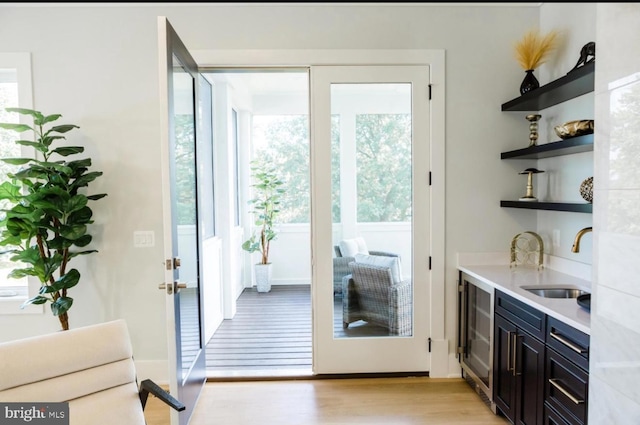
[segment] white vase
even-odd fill
[[[267,264],[255,264],[255,276],[257,291],[260,292],[269,292],[271,288],[271,263]]]

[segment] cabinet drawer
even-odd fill
[[[574,425],[574,423],[568,422],[553,409],[547,404],[545,404],[544,409],[544,416],[543,425]]]
[[[545,340],[546,315],[540,311],[514,298],[499,291],[496,291],[495,307],[495,311],[525,330],[538,339],[544,342]]]
[[[588,372],[589,366],[589,352],[590,336],[552,317],[548,317],[547,322],[546,344]]]
[[[588,374],[582,369],[571,362],[551,348],[547,347],[547,356],[545,380],[545,400],[552,407],[564,418],[566,422],[580,424],[587,424]]]

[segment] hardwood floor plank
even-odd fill
[[[380,424],[409,425],[504,425],[508,423],[505,418],[493,414],[480,398],[463,379],[437,379],[425,377],[396,378],[328,379],[272,381],[212,382],[206,383],[189,425],[231,424],[236,425],[312,425],[329,424],[333,425]],[[145,414],[148,418],[148,425],[169,425],[167,408],[155,398],[150,398]]]

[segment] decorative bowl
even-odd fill
[[[580,136],[593,133],[594,129],[594,120],[574,120],[566,123],[562,125],[555,126],[554,129],[557,135],[562,139]]]

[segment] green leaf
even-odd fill
[[[0,246],[19,246],[23,239],[17,236],[10,235],[5,238],[1,240],[0,241]],[[12,251],[14,250],[10,251],[8,252],[14,252]]]
[[[68,289],[73,287],[77,285],[80,279],[80,275],[79,271],[75,269],[71,269],[64,275],[56,281],[54,286],[58,287],[61,289]]]
[[[56,316],[63,314],[69,310],[73,303],[73,299],[69,297],[60,297],[53,302],[52,301],[51,307],[52,313]]]
[[[92,195],[86,197],[90,200],[98,200],[107,196],[107,194],[95,194],[97,195]]]
[[[38,276],[37,272],[30,268],[25,268],[21,269],[15,269],[10,272],[7,277],[15,279],[21,279],[28,276]]]
[[[53,150],[52,149],[52,153],[55,153],[62,156],[67,156],[84,152],[84,147],[81,147],[75,146],[73,147],[60,147]]]
[[[87,250],[83,251],[75,252],[70,252],[68,253],[68,257],[69,259],[82,255],[87,255],[99,252],[96,250]]]
[[[20,145],[29,146],[33,147],[37,150],[43,153],[47,153],[48,149],[45,145],[39,142],[35,142],[26,140],[17,140],[16,143]]]
[[[23,308],[30,304],[37,304],[35,305],[43,304],[50,300],[42,295],[38,295],[34,297],[25,301],[21,306],[21,308]]]
[[[52,132],[65,133],[72,130],[76,128],[80,128],[80,127],[76,125],[69,124],[67,125],[61,125],[52,127],[47,133]]]
[[[73,245],[74,245],[78,247],[83,247],[88,245],[92,240],[92,236],[87,234],[73,241]]]
[[[38,119],[37,122],[39,125],[43,125],[50,122],[54,121],[58,119],[63,116],[60,114],[54,114],[41,118],[43,119]]]
[[[8,181],[4,181],[0,186],[0,199],[7,199],[13,202],[16,202],[22,197],[20,187]]]
[[[18,113],[24,115],[30,115],[34,117],[35,118],[42,115],[39,111],[31,109],[25,108],[13,107],[9,107],[4,109],[8,112],[13,112]]]
[[[87,230],[86,225],[82,224],[77,224],[72,226],[64,225],[60,227],[60,235],[66,238],[71,240],[75,240],[86,234]]]
[[[58,236],[48,241],[47,245],[49,249],[56,250],[63,250],[71,247],[74,243],[74,241]]]
[[[75,195],[68,200],[65,206],[65,211],[68,213],[72,213],[80,210],[87,206],[88,198],[84,195]]]
[[[35,265],[42,261],[41,260],[40,253],[37,247],[35,245],[20,251],[10,259],[13,261],[18,261],[22,262],[26,264]]]
[[[0,123],[0,128],[2,128],[8,130],[19,132],[25,132],[23,131],[33,130],[31,126],[23,124],[15,123]]]
[[[89,185],[87,184],[103,174],[102,172],[90,172],[78,178],[73,182],[72,187],[77,188],[83,187]]]
[[[87,224],[91,222],[92,215],[92,211],[89,207],[85,206],[77,211],[75,211],[68,216],[67,220],[67,224]]]
[[[6,163],[13,165],[23,165],[33,160],[30,158],[2,158],[1,160]]]

